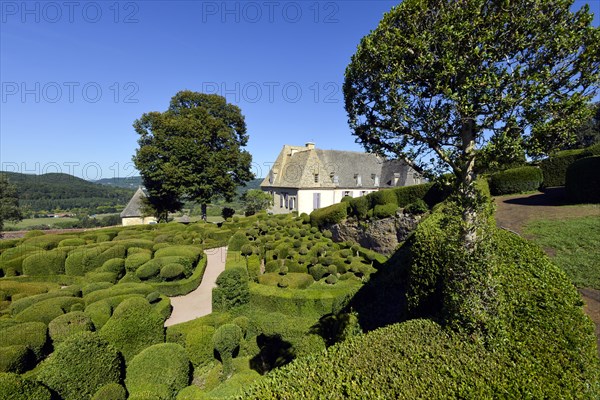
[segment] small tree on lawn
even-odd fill
[[[139,145],[133,160],[142,177],[143,183],[148,192],[148,202],[162,220],[167,213],[181,210],[183,199],[195,201],[201,204],[202,216],[205,220],[207,205],[213,198],[221,196],[230,202],[234,196],[237,186],[242,185],[254,177],[250,170],[251,155],[242,148],[246,146],[248,139],[244,118],[237,106],[228,104],[223,96],[187,91],[181,91],[172,98],[168,111],[147,113],[134,122],[134,128],[140,136],[138,141]]]

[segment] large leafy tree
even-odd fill
[[[195,201],[201,204],[203,218],[206,218],[206,205],[216,197],[223,197],[229,201],[234,197],[236,187],[253,178],[251,171],[251,155],[243,149],[248,140],[244,117],[238,107],[227,103],[223,96],[187,91],[181,91],[172,98],[168,111],[147,113],[134,122],[134,127],[139,136],[139,146],[133,160],[142,177],[144,185],[148,193],[148,202],[155,214],[160,220],[164,220],[169,213],[181,209],[183,200]]]
[[[458,198],[463,221],[462,242],[466,250],[476,248],[478,205],[475,184],[476,175],[475,162],[485,146],[485,156],[493,159],[495,153],[505,157],[524,148],[531,155],[544,154],[566,143],[572,138],[573,130],[590,116],[588,103],[598,89],[600,60],[600,29],[591,26],[592,17],[587,6],[576,12],[571,12],[572,0],[405,0],[384,16],[378,27],[362,40],[346,71],[344,88],[345,104],[351,127],[358,140],[367,150],[403,158],[417,168],[427,172],[452,171],[456,178]]]
[[[244,204],[245,208],[245,215],[253,215],[258,212],[263,211],[273,204],[272,196],[265,192],[259,189],[250,189],[242,195],[242,200]]]
[[[9,182],[7,178],[2,174],[0,174],[0,237],[5,221],[17,222],[23,219],[19,206],[19,202],[17,190],[15,186]]]
[[[583,125],[578,128],[575,133],[575,140],[562,148],[565,149],[574,149],[585,148],[600,142],[600,101],[589,105],[592,115],[588,120],[583,123]]]

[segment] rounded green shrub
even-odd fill
[[[316,264],[318,265],[315,265],[309,269],[309,272],[315,281],[318,281],[324,277],[328,272],[327,268],[320,264]]]
[[[136,252],[128,256],[125,261],[125,265],[126,271],[131,272],[135,272],[138,268],[152,259],[152,253],[148,250],[141,252]]]
[[[186,334],[185,341],[185,348],[189,358],[195,368],[202,367],[209,364],[214,360],[213,345],[212,339],[216,329],[208,325],[202,325]]]
[[[338,279],[336,275],[332,274],[333,275],[329,275],[326,279],[326,283],[332,285],[337,283],[338,281]]]
[[[113,286],[113,284],[109,282],[96,282],[85,285],[82,289],[82,293],[84,297],[93,292],[98,290],[107,289]]]
[[[161,267],[161,263],[156,261],[156,259],[147,262],[138,268],[135,272],[136,277],[142,280],[146,280],[154,277],[159,274]]]
[[[40,383],[24,378],[21,376],[14,373],[0,373],[0,398],[8,400],[52,400],[52,395],[50,391]]]
[[[327,226],[336,224],[346,219],[347,217],[348,203],[342,202],[344,203],[338,203],[324,208],[320,208],[315,210],[310,214],[311,224],[315,227],[321,228]]]
[[[191,385],[181,390],[178,394],[176,400],[208,400],[211,398],[201,389],[195,385]]]
[[[4,328],[0,330],[0,347],[17,346],[24,346],[31,350],[38,361],[44,356],[46,349],[46,343],[48,340],[47,329],[45,324],[41,322],[26,322],[24,323],[18,323]]]
[[[96,330],[98,330],[103,327],[105,323],[109,320],[112,314],[112,309],[110,305],[106,300],[102,300],[93,303],[86,307],[84,311],[85,314],[90,317]]]
[[[21,345],[11,345],[13,346],[0,347],[0,372],[7,372],[22,373],[32,368],[36,363],[36,359],[34,354],[27,346]]]
[[[22,264],[23,274],[32,276],[39,275],[57,275],[65,273],[65,262],[67,255],[67,253],[59,249],[53,249],[55,250],[35,252],[24,259]]]
[[[58,244],[58,247],[75,246],[81,246],[86,244],[86,240],[85,240],[81,238],[68,238],[70,239],[65,239],[61,240]]]
[[[218,277],[216,281],[217,286],[213,290],[213,296],[212,301],[213,307],[213,311],[226,311],[234,307],[248,303],[250,298],[249,283],[249,277],[246,268],[236,267],[224,270]]]
[[[600,156],[594,157],[583,158],[572,163],[568,168],[566,174],[566,191],[570,200],[577,203],[600,203]]]
[[[174,399],[178,391],[189,385],[190,375],[190,362],[184,348],[178,344],[172,343],[160,343],[149,347],[142,351],[129,362],[127,366],[125,384],[130,394],[134,395],[138,392],[146,390],[148,384],[157,385],[163,385],[168,388],[170,394],[169,398]]]
[[[386,190],[382,190],[371,193],[367,195],[367,198],[370,202],[372,208],[378,205],[395,204],[397,207],[397,198],[395,193],[393,189],[388,189]]]
[[[121,385],[117,383],[110,383],[103,386],[99,389],[97,391],[91,399],[92,400],[127,400],[127,394],[125,388]]]
[[[75,297],[65,296],[47,299],[37,302],[19,313],[15,317],[15,319],[22,322],[41,322],[48,324],[55,318],[69,311],[74,304],[83,304],[83,299]]]
[[[404,208],[404,211],[411,214],[423,214],[429,211],[429,209],[427,205],[424,200],[418,198],[415,202],[411,203]]]
[[[246,338],[250,324],[250,321],[248,317],[244,316],[240,316],[233,319],[232,323],[240,327],[242,331],[242,338]]]
[[[123,275],[125,271],[125,260],[122,258],[112,258],[103,263],[99,271],[102,272],[108,272],[115,273],[119,275]]]
[[[490,179],[490,190],[492,195],[498,195],[518,193],[537,190],[543,181],[542,172],[538,167],[526,166],[506,170],[493,174]]]
[[[180,264],[167,264],[160,269],[160,277],[167,281],[174,280],[180,278],[184,276],[185,271],[184,267]]]
[[[38,376],[39,380],[66,400],[77,400],[83,398],[90,398],[103,386],[109,383],[117,383],[121,380],[122,360],[117,350],[105,340],[95,333],[89,332],[82,332],[69,337],[57,346],[54,352],[41,366]]]
[[[213,346],[220,356],[223,363],[223,373],[226,379],[230,377],[232,373],[232,359],[235,351],[238,349],[243,338],[243,334],[241,329],[238,325],[232,324],[224,324],[216,330],[213,336]]]
[[[50,337],[55,345],[63,341],[67,338],[76,333],[93,330],[93,324],[91,319],[83,311],[76,311],[67,313],[56,318],[51,321],[48,326],[48,330]]]
[[[398,207],[396,203],[386,203],[388,204],[380,205],[375,205],[374,209],[373,214],[374,217],[380,219],[387,218],[395,216]]]
[[[127,362],[144,349],[154,344],[160,343],[164,342],[165,335],[163,326],[164,322],[163,318],[158,314],[145,298],[141,297],[130,297],[122,301],[115,310],[113,314],[110,318],[99,331],[100,335],[119,350],[123,355]]]
[[[584,149],[578,149],[561,151],[540,162],[540,167],[543,173],[543,187],[565,186],[566,182],[566,175],[568,167],[577,160],[582,158],[600,155],[600,146],[597,144]]]
[[[160,293],[156,291],[150,293],[146,296],[146,300],[151,304],[153,304],[159,301],[160,301]]]
[[[240,251],[242,246],[249,243],[249,241],[247,237],[244,232],[241,230],[237,232],[230,238],[228,245],[228,250],[233,251]]]

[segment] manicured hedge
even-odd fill
[[[304,289],[308,287],[314,283],[314,280],[312,276],[306,273],[296,273],[290,272],[285,275],[287,286],[292,289]],[[261,285],[273,286],[277,287],[281,281],[283,277],[277,273],[266,273],[259,276],[258,281]]]
[[[98,301],[117,296],[133,294],[139,294],[144,296],[144,297],[154,291],[153,287],[144,283],[119,283],[121,284],[109,286],[109,287],[105,289],[95,290],[84,297],[85,304],[88,306]]]
[[[77,333],[87,331],[92,331],[94,327],[91,319],[81,311],[75,311],[67,313],[56,318],[51,321],[48,326],[48,330],[50,337],[55,345],[63,341],[69,337]]]
[[[59,249],[55,249],[48,251],[41,251],[31,255],[24,259],[22,265],[24,275],[56,275],[65,273],[65,260],[67,256],[67,253]]]
[[[185,337],[185,346],[188,356],[192,363],[196,368],[210,364],[214,360],[212,339],[215,331],[214,327],[207,325],[202,325],[188,333]]]
[[[250,283],[250,303],[252,306],[267,312],[278,312],[293,316],[311,316],[318,317],[322,315],[334,312],[339,303],[360,287],[359,283],[347,281],[340,287],[341,283],[325,290],[323,288],[312,290],[312,288],[306,289],[297,289],[283,288]]]
[[[600,155],[600,144],[596,144],[585,149],[566,150],[559,152],[540,162],[540,167],[543,173],[543,187],[564,186],[566,182],[566,173],[569,166],[576,160],[587,157]]]
[[[188,278],[170,282],[150,282],[151,287],[163,295],[171,297],[184,295],[189,293],[196,289],[200,284],[203,278],[207,263],[207,257],[202,257],[199,261],[192,275]]]
[[[388,204],[380,205],[375,205],[374,208],[373,215],[374,217],[379,219],[388,218],[394,216],[395,216],[398,207],[396,203],[386,203]]]
[[[223,364],[223,373],[226,380],[233,374],[232,361],[234,351],[239,347],[243,337],[242,329],[237,325],[233,324],[225,324],[221,326],[214,332],[212,340],[215,351],[219,354]]]
[[[378,205],[383,205],[392,203],[395,204],[397,203],[396,195],[393,190],[386,189],[388,190],[382,190],[374,192],[368,194],[367,197],[370,203],[370,208],[373,208]]]
[[[0,331],[0,347],[16,346],[19,345],[25,346],[32,351],[38,360],[44,356],[46,351],[47,335],[47,329],[46,325],[40,322],[29,322],[27,323],[21,323],[7,327],[1,330]]]
[[[566,175],[566,191],[570,200],[577,203],[600,203],[600,157],[589,157],[580,159],[574,162],[568,167]]]
[[[240,251],[242,246],[248,243],[249,243],[249,241],[243,230],[240,230],[233,234],[229,240],[228,246],[228,250],[233,251]]]
[[[82,332],[68,338],[58,346],[52,355],[42,364],[38,376],[39,380],[61,396],[65,400],[78,400],[84,398],[90,398],[103,386],[109,383],[117,383],[121,380],[122,360],[117,350],[95,333],[89,332]]]
[[[125,388],[119,384],[115,383],[110,383],[101,387],[94,395],[91,400],[127,400],[127,394]]]
[[[9,372],[22,373],[34,367],[36,363],[36,359],[34,354],[27,346],[21,345],[14,345],[12,346],[0,347],[0,372]]]
[[[129,255],[125,260],[125,267],[128,272],[135,272],[138,268],[152,259],[152,254],[150,250],[145,252],[137,252]]]
[[[11,400],[51,400],[52,398],[51,392],[41,384],[32,380],[24,378],[22,376],[12,373],[0,373],[0,395],[3,395],[2,399]]]
[[[23,322],[41,322],[48,324],[55,318],[65,313],[70,311],[71,307],[76,304],[83,304],[83,300],[81,298],[66,296],[61,297],[56,297],[37,302],[19,313],[15,317],[16,320]]]
[[[234,307],[246,304],[250,299],[248,281],[249,279],[247,271],[245,268],[236,267],[227,269],[220,274],[216,281],[217,286],[213,288],[212,297],[212,301],[213,311],[220,312],[226,311]]]
[[[137,355],[128,363],[125,382],[127,389],[131,395],[135,396],[139,392],[143,392],[147,390],[152,390],[152,385],[162,385],[168,388],[169,399],[174,399],[178,391],[189,385],[190,369],[190,363],[185,350],[182,346],[174,343],[160,343],[147,348]]]
[[[176,256],[185,257],[189,259],[192,264],[196,263],[203,252],[202,248],[198,246],[188,245],[178,245],[174,246],[171,246],[160,249],[155,252],[154,257],[156,258],[172,256]]]
[[[155,344],[164,342],[164,321],[161,315],[157,313],[145,298],[137,297],[132,297],[126,299],[120,303],[109,320],[104,325],[99,331],[100,335],[119,350],[123,355],[127,362],[144,349]]]
[[[539,168],[531,166],[526,166],[506,170],[493,174],[490,179],[490,190],[492,195],[498,195],[518,193],[537,190],[543,181],[542,172]]]
[[[348,203],[342,202],[327,207],[314,210],[310,215],[311,225],[316,226],[322,228],[326,226],[335,224],[340,222],[347,218],[347,213]]]

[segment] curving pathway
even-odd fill
[[[220,247],[222,248],[209,249],[205,251],[207,258],[207,265],[201,282],[197,289],[187,295],[170,298],[173,309],[171,316],[165,322],[165,326],[169,326],[188,321],[210,314],[212,311],[212,290],[216,285],[216,280],[220,273],[225,269],[225,265],[227,254],[227,247]]]

